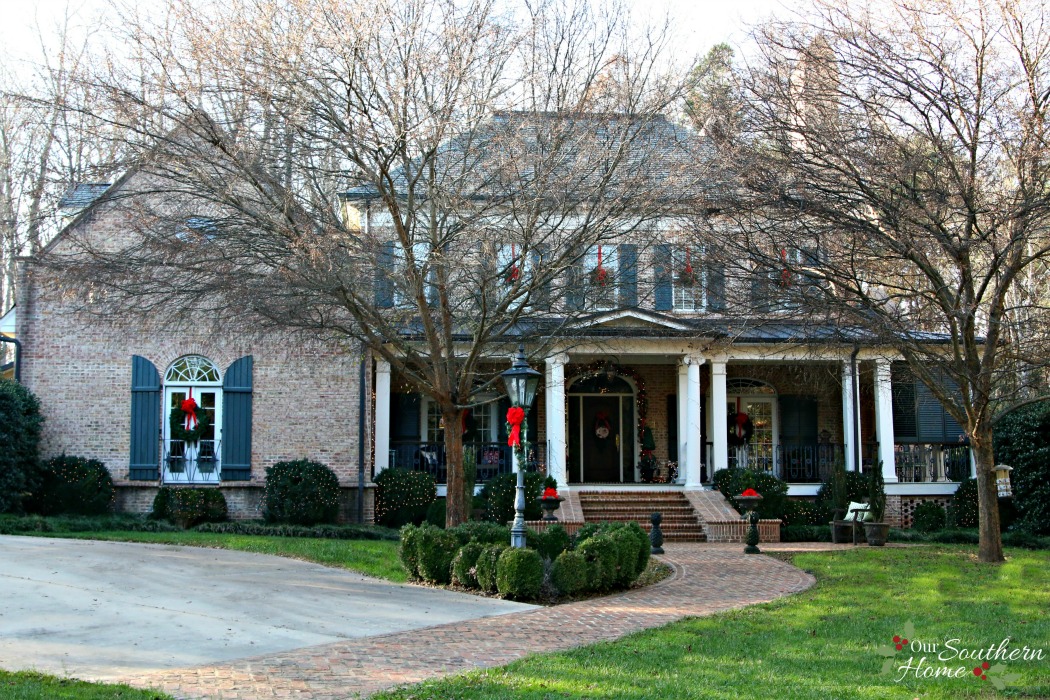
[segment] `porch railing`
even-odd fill
[[[957,482],[969,478],[971,471],[970,449],[968,444],[952,443],[899,443],[894,446],[896,471],[899,482]]]
[[[438,484],[447,484],[446,448],[444,442],[392,441],[390,445],[389,466],[395,468],[424,471],[432,475]],[[477,466],[476,483],[483,483],[500,474],[511,473],[513,469],[511,449],[505,442],[473,442],[464,444],[464,450],[473,450],[476,458]],[[539,464],[541,446],[531,445],[528,454],[528,470],[535,470]]]

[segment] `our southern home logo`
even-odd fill
[[[1009,672],[1005,662],[1016,664],[1044,660],[1044,649],[1015,645],[1010,638],[1005,638],[996,644],[978,647],[967,645],[957,638],[946,638],[940,642],[916,638],[914,626],[910,621],[904,625],[903,633],[893,635],[891,643],[880,647],[876,650],[879,655],[887,657],[880,673],[893,676],[895,682],[901,682],[907,678],[931,679],[944,678],[953,679],[968,678],[981,682],[988,682],[999,690],[1020,679],[1020,674]]]

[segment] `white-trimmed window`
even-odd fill
[[[201,355],[188,355],[179,358],[168,367],[164,377],[164,407],[162,428],[164,437],[164,458],[162,468],[162,478],[165,483],[214,483],[219,481],[221,472],[220,455],[222,408],[222,375],[215,363]],[[196,406],[194,413],[197,422],[183,411],[184,402],[192,398]],[[188,440],[176,432],[175,425],[191,432],[196,439]]]
[[[600,310],[615,308],[618,302],[617,292],[619,283],[619,258],[616,245],[605,244],[590,247],[583,258],[583,269],[586,306],[591,309]]]
[[[702,311],[706,308],[705,297],[706,281],[705,277],[703,247],[694,245],[680,245],[672,248],[672,269],[673,309],[679,311]]]

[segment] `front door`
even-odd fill
[[[582,433],[581,438],[584,481],[594,483],[617,483],[622,481],[622,454],[623,440],[621,420],[621,396],[582,396]]]
[[[166,387],[164,430],[165,457],[163,461],[163,478],[165,482],[207,483],[220,481],[218,426],[221,419],[221,407],[217,388],[207,387]],[[171,415],[191,394],[197,405],[197,415],[207,414],[206,427],[196,442],[187,442],[174,438],[171,433]]]
[[[775,402],[770,398],[760,397],[736,397],[729,400],[727,408],[730,414],[743,411],[751,420],[752,432],[750,440],[742,446],[730,450],[730,462],[735,466],[770,472],[774,472],[774,447],[776,443],[775,418],[774,413]]]

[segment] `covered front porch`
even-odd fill
[[[971,475],[970,451],[941,411],[934,416],[939,432],[929,430],[933,409],[910,377],[887,358],[871,352],[731,346],[718,353],[700,351],[680,340],[664,339],[566,349],[543,357],[544,380],[528,421],[528,467],[553,475],[562,488],[659,484],[662,488],[704,489],[718,469],[742,467],[769,472],[792,484],[791,495],[813,495],[838,461],[851,470],[881,467],[887,484],[953,484]],[[375,469],[400,468],[427,470],[441,484],[446,479],[443,427],[435,407],[392,374],[388,365],[380,360],[375,367]],[[464,440],[476,459],[478,484],[513,469],[505,428],[506,399],[493,394],[464,417]]]

